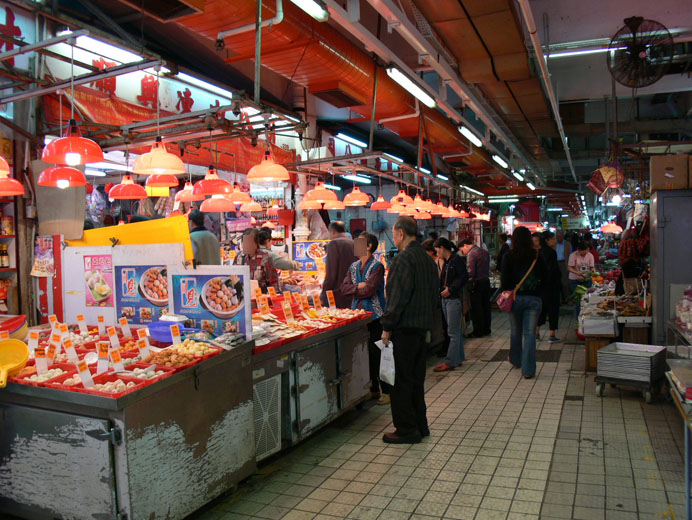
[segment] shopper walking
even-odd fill
[[[260,248],[259,239],[259,231],[255,228],[248,228],[243,232],[242,239],[242,250],[234,259],[234,265],[245,265],[249,266],[251,279],[257,281],[260,288],[263,293],[267,293],[268,287],[274,287],[278,292],[279,288],[279,282],[276,270],[268,253],[264,250]]]
[[[500,248],[497,255],[496,260],[496,266],[498,271],[502,270],[501,269],[502,261],[504,256],[510,249],[508,242],[508,235],[505,233],[501,233],[499,236]]]
[[[354,241],[354,250],[359,259],[351,265],[342,283],[341,290],[344,295],[353,297],[351,309],[361,309],[372,312],[372,321],[368,324],[369,338],[369,362],[371,385],[371,398],[378,398],[378,404],[389,404],[390,400],[389,395],[392,387],[379,379],[381,350],[374,344],[382,338],[382,327],[380,319],[386,308],[384,281],[384,266],[372,256],[379,243],[377,237],[371,233],[363,232]]]
[[[567,266],[567,261],[572,251],[571,247],[571,243],[566,240],[563,231],[557,231],[556,236],[556,244],[555,249],[561,276],[560,284],[561,290],[561,299],[562,303],[566,303],[570,294],[568,273]]]
[[[441,307],[440,312],[435,314],[435,324],[432,332],[431,347],[437,347],[435,352],[438,357],[446,357],[450,341],[448,333],[448,327],[444,313]],[[421,244],[423,248],[431,257],[435,262],[438,268],[438,275],[441,275],[445,260],[439,257],[434,246],[436,237],[424,240]]]
[[[434,368],[434,372],[442,372],[452,370],[460,365],[465,361],[464,342],[462,330],[462,308],[461,295],[469,277],[467,270],[453,243],[444,237],[439,237],[434,243],[439,257],[445,260],[440,279],[440,293],[442,309],[446,320],[448,333],[450,340],[445,361],[439,364]]]
[[[503,260],[501,279],[502,290],[513,290],[517,293],[512,308],[509,314],[511,329],[509,361],[515,368],[521,368],[522,375],[527,379],[534,378],[536,371],[536,326],[542,306],[542,302],[540,297],[541,281],[544,271],[543,261],[538,253],[534,248],[531,233],[525,226],[519,226],[514,231],[512,237],[512,247]]]
[[[192,210],[189,215],[190,238],[192,243],[194,261],[195,265],[221,265],[220,246],[220,242],[216,235],[210,231],[205,226],[205,214],[197,210]]]
[[[471,301],[471,316],[473,323],[473,332],[472,337],[478,338],[487,336],[491,334],[491,316],[490,287],[489,273],[490,271],[490,257],[488,251],[476,246],[471,238],[465,238],[460,243],[461,252],[467,257],[467,265],[469,277],[469,289]]]
[[[395,384],[391,392],[391,409],[395,431],[384,434],[383,441],[389,443],[416,443],[429,434],[424,396],[425,364],[427,339],[434,324],[434,313],[439,311],[439,278],[435,263],[416,240],[417,226],[414,218],[402,216],[397,219],[392,229],[393,241],[399,252],[391,262],[386,284],[387,307],[381,319],[383,330],[382,339],[385,344],[393,343],[395,370]]]
[[[340,221],[332,221],[329,226],[330,241],[326,250],[326,271],[322,291],[320,296],[322,305],[327,306],[328,304],[327,291],[333,291],[336,307],[341,308],[351,308],[352,296],[343,294],[341,290],[341,283],[350,267],[357,259],[354,254],[353,244],[353,240],[347,236],[344,223]]]
[[[554,342],[560,341],[556,334],[558,327],[560,307],[561,280],[561,276],[555,249],[556,243],[555,235],[550,231],[543,231],[541,238],[541,246],[540,255],[544,264],[544,274],[541,293],[542,305],[542,309],[539,317],[536,335],[536,340],[540,339],[540,327],[548,321],[550,329],[549,341]]]
[[[589,244],[582,240],[577,246],[577,250],[570,255],[568,263],[569,278],[570,288],[570,292],[573,293],[577,287],[581,285],[589,289],[592,285],[592,279],[591,274],[594,269],[595,264],[593,256],[589,251]],[[580,312],[581,296],[576,294],[575,301],[575,311],[577,318]]]

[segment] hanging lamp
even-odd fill
[[[351,192],[345,196],[343,202],[345,206],[352,207],[361,207],[365,206],[370,203],[370,199],[368,195],[362,192],[359,187],[355,186]]]
[[[397,195],[390,199],[390,203],[393,204],[397,203],[405,206],[409,205],[413,203],[413,198],[406,194],[402,188]]]
[[[235,211],[235,204],[229,200],[227,196],[222,194],[215,194],[203,201],[200,207],[200,211],[214,213],[222,213],[231,211]]]
[[[195,201],[201,201],[205,199],[205,195],[195,195],[193,192],[193,184],[189,181],[187,181],[183,189],[176,194],[175,199],[176,202],[183,202],[187,203]]]
[[[42,171],[36,183],[41,186],[52,187],[63,189],[70,187],[83,186],[87,184],[86,178],[83,172],[75,168],[68,166],[54,166]]]
[[[387,213],[390,214],[400,214],[405,210],[405,206],[401,204],[397,203],[392,203],[389,209],[387,209]]]
[[[233,193],[233,186],[226,180],[219,178],[217,171],[211,164],[205,177],[194,184],[193,193],[195,195],[227,195]]]
[[[391,204],[385,200],[381,194],[380,194],[376,201],[371,204],[370,209],[373,210],[387,210],[391,208]]]
[[[462,209],[456,213],[460,214],[458,216],[461,218],[469,218],[470,216],[470,214],[466,211]]]
[[[234,204],[239,205],[253,202],[253,199],[251,195],[245,192],[241,191],[238,185],[234,185],[232,191],[228,197]]]
[[[15,179],[10,177],[10,170],[8,162],[6,161],[4,157],[0,156],[0,197],[5,197],[21,195],[25,194],[24,188],[21,182]]]
[[[337,194],[332,190],[326,188],[323,181],[318,181],[315,187],[307,192],[304,197],[304,200],[310,200],[319,202],[324,203],[328,201],[337,201],[338,199]]]
[[[252,213],[253,212],[259,212],[263,211],[263,209],[261,205],[255,201],[254,200],[251,202],[247,202],[241,205],[239,209],[240,212]]]
[[[173,175],[165,174],[153,174],[148,177],[145,183],[146,186],[151,187],[159,187],[164,188],[177,187],[179,184],[178,178]]]
[[[274,229],[276,229],[277,225],[270,221],[265,221],[262,225],[263,228]]]
[[[426,207],[425,205],[425,201],[419,196],[421,195],[417,193],[414,199],[413,198],[412,206],[417,210],[422,210]]]
[[[167,151],[165,145],[162,141],[161,136],[157,136],[155,141],[150,151],[138,156],[135,161],[132,169],[133,173],[143,175],[175,175],[185,173],[185,166],[180,157]]]
[[[248,172],[247,177],[249,182],[263,183],[281,181],[290,181],[290,176],[288,170],[281,165],[274,162],[271,156],[271,151],[267,149],[261,163],[252,167]]]
[[[416,211],[413,207],[407,206],[399,213],[402,216],[407,216],[414,217],[417,213],[417,209]]]
[[[425,211],[419,211],[415,216],[414,214],[414,219],[419,220],[431,220],[432,216],[428,213]]]
[[[144,199],[148,196],[144,187],[134,182],[132,175],[125,174],[120,184],[113,186],[108,193],[108,198],[118,200],[129,200]]]
[[[608,222],[608,223],[602,226],[601,225],[600,231],[603,233],[613,234],[620,233],[623,231],[622,227],[621,227],[617,224],[613,222]]]
[[[300,210],[315,210],[322,209],[322,203],[315,201],[305,200],[303,200],[298,204],[297,209]]]
[[[274,204],[267,210],[267,215],[270,216],[278,216],[278,211],[279,213],[280,208],[278,205]]]
[[[438,202],[431,211],[432,216],[433,215],[440,216],[447,214],[447,209],[442,202]]]
[[[346,205],[341,201],[338,200],[334,201],[328,201],[324,203],[323,208],[323,209],[328,210],[342,210],[346,209]]]

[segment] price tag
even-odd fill
[[[49,364],[53,364],[53,361],[58,347],[59,346],[55,343],[51,341],[47,349],[46,350],[46,358]]]
[[[145,339],[140,339],[137,341],[137,345],[139,349],[141,359],[143,360],[147,358],[150,354],[148,341]]]
[[[63,341],[63,347],[66,353],[67,357],[70,362],[77,363],[79,360],[79,358],[74,347],[72,339],[67,339]]]
[[[180,328],[178,324],[175,324],[170,326],[171,333],[172,339],[172,345],[176,345],[181,343]]]
[[[284,301],[282,304],[283,309],[286,321],[289,322],[295,321],[291,307],[291,303]]]
[[[284,300],[289,302],[290,304],[291,299],[291,295],[290,291],[284,291],[283,294]]]
[[[336,308],[335,300],[334,296],[333,291],[329,290],[328,292],[327,290],[327,296],[330,308],[332,309]]]
[[[57,316],[53,314],[54,315],[50,315],[48,319],[51,327],[51,331],[54,331],[57,325],[58,321]]]
[[[309,310],[310,309],[307,295],[301,295],[301,304],[304,312],[307,314]]]
[[[260,313],[263,314],[268,314],[271,312],[270,311],[268,303],[268,299],[266,296],[262,296],[259,300],[259,305]]]
[[[128,337],[133,337],[127,318],[123,317],[119,319],[119,323],[124,336],[130,338]]]
[[[121,345],[118,337],[117,334],[115,327],[108,327],[107,332],[111,345],[113,349],[119,349]]]
[[[0,331],[0,340],[5,340],[10,338],[10,336],[9,331]]]
[[[46,357],[46,349],[43,347],[37,347],[35,350],[35,360],[37,372],[40,375],[46,372],[48,364]]]
[[[293,293],[293,298],[294,296],[295,303],[300,305],[301,303],[300,294],[298,293]]]
[[[277,297],[277,293],[275,287],[271,286],[269,286],[268,289],[268,293],[270,298],[274,299]]]
[[[124,371],[124,366],[122,360],[121,353],[119,348],[115,348],[110,350],[110,357],[113,363],[114,371]]]
[[[149,349],[150,345],[148,337],[148,328],[144,327],[137,330],[138,346],[140,350],[140,354],[142,354],[142,360],[149,355]],[[140,342],[144,342],[145,350],[143,353],[142,347],[140,346]]]
[[[108,369],[109,351],[109,343],[104,341],[100,341],[97,345],[98,355],[97,370],[97,374],[105,373]]]
[[[288,278],[290,275],[290,271],[288,270],[282,270],[281,273],[281,277],[284,278]]]
[[[83,360],[76,364],[76,366],[82,383],[85,388],[90,388],[94,387],[94,384],[92,376],[87,364],[86,361]]]
[[[99,316],[97,317],[98,331],[99,335],[103,337],[104,336],[106,335],[105,322],[105,317],[103,316]]]
[[[66,323],[61,323],[58,328],[60,333],[61,339],[64,340],[65,338],[69,336],[69,329]]]
[[[258,302],[262,295],[261,289],[258,287],[257,287],[254,292],[256,302],[257,300]]]
[[[34,330],[33,330],[29,332],[29,338],[28,347],[30,351],[30,352],[34,353],[37,347],[38,347],[39,335],[38,331]]]
[[[85,318],[86,317],[82,314],[78,314],[77,317],[78,324],[79,326],[80,334],[84,335],[88,334],[88,330]]]
[[[322,310],[322,304],[319,295],[313,295],[312,297],[314,305],[315,308],[318,312]]]

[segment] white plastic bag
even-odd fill
[[[377,345],[381,348],[380,371],[379,377],[381,381],[393,386],[395,383],[395,367],[393,349],[393,345],[390,341],[388,345]]]

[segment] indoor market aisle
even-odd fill
[[[684,491],[682,425],[672,404],[660,399],[650,406],[643,403],[638,392],[608,388],[603,400],[595,395],[593,375],[583,375],[583,346],[574,342],[573,323],[565,309],[559,336],[568,338],[564,343],[539,342],[539,371],[535,379],[526,380],[506,362],[509,345],[508,317],[495,313],[491,338],[466,340],[467,361],[462,368],[442,375],[428,371],[426,386],[431,436],[418,445],[385,445],[381,434],[392,429],[389,407],[370,404],[333,424],[287,454],[270,462],[236,491],[197,516],[204,519],[358,519],[362,520],[437,519],[502,519],[567,518],[586,519],[681,518],[683,511]]]

